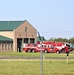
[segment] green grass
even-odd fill
[[[16,60],[12,59],[14,60],[9,59],[11,60],[7,60],[3,59],[5,60],[0,60],[0,75],[40,75],[40,60],[36,59],[38,60],[33,60],[35,59],[31,60],[32,59],[28,60],[23,60],[21,59],[17,60],[19,59]],[[43,60],[43,75],[74,75],[74,60],[69,60],[68,64],[66,60],[67,59],[60,60],[56,59],[58,60],[53,60],[55,59],[51,60],[50,59],[48,60]],[[0,56],[17,56],[22,57],[20,56],[33,57],[40,57],[40,53],[24,53],[20,52],[22,53],[18,53],[14,52],[16,53],[12,52],[0,52]],[[56,57],[66,58],[66,54],[62,54],[50,53],[45,53],[47,54],[43,53],[43,56],[51,58],[58,58]],[[69,57],[70,59],[70,57],[74,58],[74,54],[70,54]]]
[[[27,53],[21,52],[0,52],[0,56],[39,56],[40,53],[29,53],[25,52]]]
[[[25,52],[27,53],[19,52],[21,53],[17,52],[0,52],[0,56],[18,56],[22,57],[20,56],[33,57],[40,57],[40,53],[29,53]],[[56,57],[66,58],[66,54],[64,53],[65,54],[61,53],[60,54],[54,53],[43,53],[43,56],[51,58],[58,58]],[[70,57],[74,58],[74,54],[71,54],[70,52],[69,57]]]
[[[40,75],[40,61],[38,60],[27,60],[29,61],[25,60],[0,60],[0,75]],[[43,61],[43,75],[74,75],[74,61],[73,60],[68,62],[68,63],[64,60],[60,61],[56,60],[46,60],[48,61]]]

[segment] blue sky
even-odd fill
[[[74,37],[74,0],[0,0],[0,18],[1,22],[3,19],[4,21],[7,20],[5,21],[10,20],[25,20],[29,21],[40,33],[42,37],[43,36],[47,39],[49,39],[53,37],[54,38],[62,37],[63,38],[68,38],[68,39],[72,37]]]

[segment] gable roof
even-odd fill
[[[0,41],[13,41],[13,39],[0,35]]]
[[[0,31],[12,31],[22,24],[22,23],[26,21],[0,21]]]

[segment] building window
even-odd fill
[[[28,30],[26,26],[25,28],[25,32],[29,31]]]

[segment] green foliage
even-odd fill
[[[74,44],[74,37],[72,38],[70,38],[69,41],[70,43]]]
[[[49,41],[54,41],[54,38],[50,38]]]
[[[50,38],[49,41],[53,41],[60,42],[69,42],[69,40],[65,38]]]
[[[65,42],[74,44],[74,37],[73,37],[69,39],[63,38],[51,38],[47,41],[52,41],[61,42]]]

